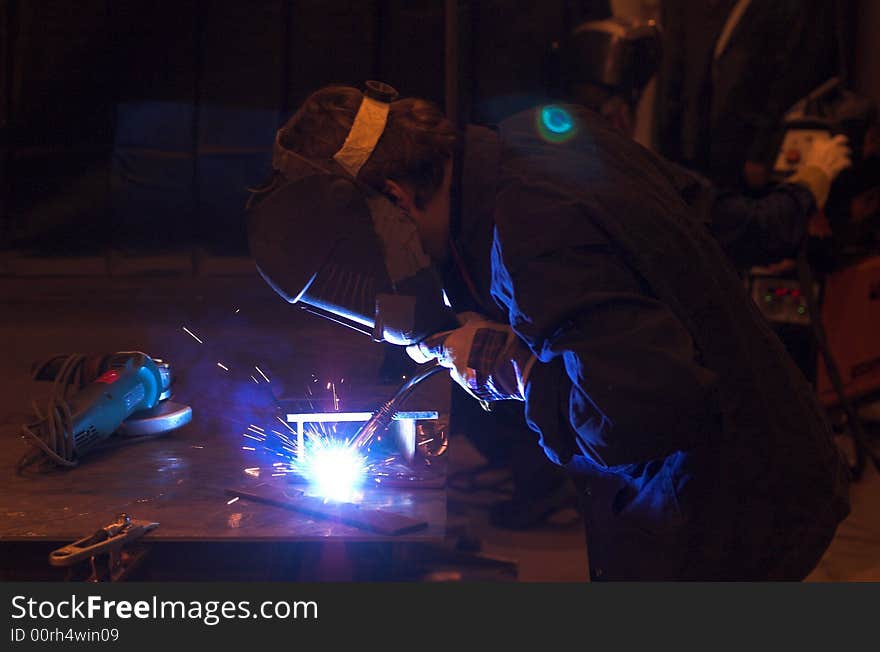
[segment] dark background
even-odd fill
[[[552,92],[554,81],[554,48],[579,21],[609,16],[608,0],[0,0],[0,253],[14,251],[18,255],[100,256],[190,251],[194,246],[216,255],[247,253],[241,212],[248,188],[267,176],[274,133],[310,91],[332,82],[359,85],[373,77],[395,85],[403,94],[427,97],[450,109],[460,121],[492,122]],[[869,0],[840,0],[847,8],[847,48],[858,89],[880,100],[880,66],[875,37],[880,29],[880,3]],[[452,64],[446,61],[447,37],[454,44]],[[447,31],[449,13],[458,17]]]
[[[2,127],[0,249],[41,254],[98,255],[110,249],[125,253],[152,253],[184,250],[196,244],[215,254],[246,254],[241,211],[250,187],[267,176],[274,132],[310,92],[332,81],[360,86],[371,77],[391,83],[405,95],[424,96],[443,105],[446,100],[444,48],[445,8],[443,0],[213,0],[0,0],[0,123]],[[460,119],[494,120],[524,106],[551,83],[552,46],[577,20],[608,15],[608,0],[489,1],[457,3],[458,80],[454,78]]]

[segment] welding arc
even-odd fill
[[[377,433],[383,431],[390,425],[395,413],[412,392],[416,386],[429,377],[445,369],[435,360],[425,369],[415,374],[404,383],[391,398],[381,405],[355,436],[352,441],[352,447],[361,448],[370,442]]]

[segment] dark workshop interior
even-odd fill
[[[880,7],[874,0],[42,0],[0,0],[0,566],[0,580],[215,581],[583,582],[613,580],[731,580],[880,581]]]

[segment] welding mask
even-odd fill
[[[369,335],[375,340],[407,346],[457,324],[453,313],[444,303],[441,279],[423,250],[414,222],[387,198],[358,180],[358,173],[378,143],[385,126],[389,105],[397,95],[392,87],[376,82],[367,82],[367,90],[346,142],[331,160],[317,161],[305,158],[281,145],[281,130],[276,139],[272,162],[280,180],[264,198],[250,204],[246,215],[250,248],[260,274],[281,297],[313,313]]]
[[[623,98],[633,105],[637,102],[644,88],[657,70],[661,55],[661,43],[659,29],[654,21],[641,23],[613,17],[605,20],[584,22],[575,29],[564,46],[562,61],[562,79],[569,88],[579,84],[592,84]]]

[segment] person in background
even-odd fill
[[[765,183],[761,193],[746,193],[716,184],[698,172],[670,162],[666,162],[683,197],[698,210],[704,222],[737,268],[742,270],[757,265],[768,265],[796,255],[808,233],[810,220],[825,206],[833,180],[851,164],[851,153],[845,136],[838,136],[817,143],[809,152],[797,173],[783,182]],[[567,100],[584,106],[600,114],[611,128],[628,137],[632,137],[635,129],[635,109],[645,85],[657,70],[664,55],[659,28],[654,24],[612,18],[584,23],[574,30],[562,58],[564,92]]]
[[[837,4],[824,0],[663,0],[660,21],[663,28],[663,58],[658,77],[656,124],[656,144],[662,156],[706,176],[723,189],[761,188],[768,183],[778,143],[775,138],[783,115],[793,104],[837,72],[838,59],[835,25],[840,25]]]

